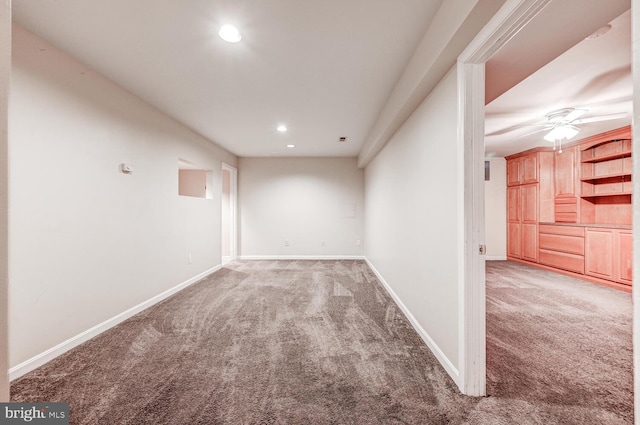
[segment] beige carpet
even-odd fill
[[[513,424],[632,424],[631,296],[504,261],[488,264],[488,398],[463,397],[362,261],[255,261],[230,263],[226,268],[12,383],[12,401],[70,401],[72,424]],[[545,283],[551,276],[557,284]]]

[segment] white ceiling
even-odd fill
[[[239,156],[357,156],[380,113],[443,0],[403,0],[402,7],[387,0],[328,0],[303,2],[299,0],[109,0],[13,0],[13,20],[202,135]],[[582,125],[577,139],[631,123],[632,98],[630,13],[615,18],[610,33],[595,40],[576,42],[629,8],[629,0],[554,0],[487,63],[486,151],[489,156],[503,156],[546,144],[543,133],[521,137],[536,128],[523,126],[544,122],[544,115],[555,109],[571,106],[590,109],[584,117],[628,110],[627,119]],[[238,44],[225,43],[216,35],[220,25],[230,22],[239,26],[244,39]],[[287,124],[288,133],[276,132],[277,124]],[[340,136],[347,136],[347,143],[337,142]]]
[[[625,12],[611,21],[606,14],[586,9],[590,15],[602,20],[597,27],[610,22],[612,29],[604,36],[586,41],[582,35],[580,42],[530,75],[486,105],[485,138],[485,150],[488,156],[504,156],[539,146],[550,146],[543,138],[546,131],[527,136],[523,136],[539,128],[532,125],[546,123],[545,114],[557,109],[571,107],[589,109],[582,118],[627,111],[627,118],[580,125],[580,132],[574,140],[631,124],[633,89],[631,70],[631,34],[630,11]],[[615,3],[605,2],[609,12],[617,10],[612,6],[627,9],[626,2],[616,0]],[[555,22],[566,33],[573,31],[567,23]],[[574,9],[573,21],[580,21],[581,10]],[[553,4],[549,13],[556,16],[569,16],[552,10]],[[555,4],[566,5],[566,0]],[[558,38],[557,43],[563,42]]]
[[[108,0],[13,0],[12,10],[15,21],[212,141],[239,156],[357,156],[367,135],[443,0],[402,0],[401,4],[387,0],[331,0],[311,1],[289,0]],[[236,44],[225,43],[216,34],[223,23],[232,23],[239,27],[244,40]],[[282,123],[288,126],[288,133],[278,133],[275,128]],[[339,136],[347,136],[347,143],[338,143]],[[285,148],[290,143],[297,145],[294,149]]]

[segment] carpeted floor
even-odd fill
[[[512,263],[490,261],[487,268],[487,316],[488,398],[472,398],[463,396],[362,261],[236,261],[220,271],[12,383],[12,401],[70,401],[72,424],[511,424],[632,424],[631,295]]]
[[[603,287],[512,262],[496,261],[487,263],[487,391],[492,396],[478,407],[490,415],[496,415],[495,423],[523,423],[545,423],[570,424],[633,424],[632,294]],[[508,418],[501,422],[497,418]]]

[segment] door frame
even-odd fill
[[[230,253],[230,261],[235,261],[238,257],[238,247],[237,210],[237,181],[238,169],[222,161],[221,172],[225,171],[229,172],[230,191],[229,214],[229,231]],[[222,178],[221,180],[221,194],[222,192]],[[225,224],[221,222],[221,227]],[[222,264],[222,257],[221,262]]]
[[[640,424],[640,381],[637,377],[636,373],[640,368],[640,291],[636,290],[640,284],[640,232],[638,232],[638,224],[640,220],[640,201],[636,194],[640,193],[640,183],[639,179],[633,179],[633,194],[632,201],[634,229],[633,234],[633,261],[632,270],[634,270],[632,277],[633,325],[634,392],[634,424]],[[632,150],[640,153],[640,135],[635,130],[635,123],[640,122],[640,96],[636,95],[640,90],[640,0],[632,0],[631,10],[632,18],[632,77],[634,86],[632,130]],[[636,176],[640,175],[640,157],[636,153],[633,157],[633,172]]]
[[[463,266],[463,273],[459,283],[459,387],[463,393],[472,396],[486,396],[486,299],[485,258],[480,248],[485,242],[484,203],[484,148],[485,62],[538,14],[552,0],[507,0],[497,13],[478,34],[458,58],[457,66],[458,108],[458,148],[462,154],[461,175],[464,187],[462,198],[464,223],[461,259]]]

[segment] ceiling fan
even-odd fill
[[[543,138],[548,141],[554,143],[554,149],[555,151],[557,142],[560,146],[560,153],[562,153],[562,141],[570,139],[577,135],[580,130],[579,125],[584,124],[603,121],[623,118],[627,116],[627,112],[623,112],[596,116],[585,118],[579,118],[589,111],[583,108],[562,108],[545,114],[546,123],[528,125],[543,128],[518,136],[522,137],[528,136],[540,132],[549,131]]]

